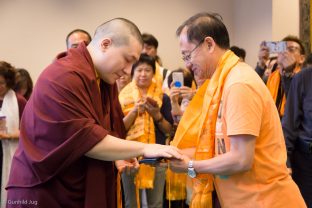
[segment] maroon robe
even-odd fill
[[[120,107],[116,85],[110,85],[101,81],[99,90],[92,61],[85,45],[81,44],[77,49],[72,49],[61,56],[45,69],[38,79],[32,95],[25,108],[21,123],[20,142],[12,162],[10,177],[7,188],[8,192],[7,207],[39,207],[48,208],[69,207],[78,208],[82,207],[91,208],[116,208],[116,171],[113,162],[96,160],[85,156],[85,154],[108,134],[125,137],[125,129],[122,119],[123,115]]]

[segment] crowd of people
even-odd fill
[[[165,68],[157,52],[158,40],[150,33],[142,33],[134,23],[127,19],[117,18],[105,22],[97,27],[93,37],[83,29],[72,30],[66,37],[67,51],[60,53],[43,71],[36,82],[35,88],[27,70],[15,67],[4,61],[0,61],[0,133],[2,149],[1,205],[8,208],[25,207],[69,207],[134,208],[139,207],[160,208],[164,207],[179,208],[236,208],[240,207],[265,208],[294,207],[299,208],[312,207],[312,85],[312,72],[307,51],[298,37],[290,35],[281,40],[285,43],[285,50],[273,54],[265,43],[260,43],[258,61],[255,68],[245,63],[246,51],[238,46],[230,46],[229,35],[220,15],[212,13],[199,13],[189,18],[178,27],[176,33],[185,67],[173,70]]]

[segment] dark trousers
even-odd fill
[[[308,208],[312,208],[312,154],[310,153],[304,153],[300,151],[296,150],[293,153],[293,158],[291,159],[292,173],[292,177],[298,186]]]

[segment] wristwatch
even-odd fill
[[[197,175],[193,166],[193,160],[190,160],[188,164],[188,176],[192,178],[195,178],[196,176]]]

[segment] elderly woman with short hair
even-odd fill
[[[171,109],[170,98],[164,93],[155,80],[155,59],[145,54],[142,54],[139,60],[133,65],[131,73],[132,78],[132,82],[127,85],[119,94],[119,98],[124,114],[125,114],[124,123],[127,130],[127,139],[147,143],[165,144],[166,139],[171,130],[173,122],[171,114]],[[122,178],[125,200],[125,207],[128,208],[137,207],[139,200],[139,193],[135,190],[145,189],[147,198],[148,207],[161,208],[163,207],[163,197],[165,181],[165,168],[161,167],[152,167],[148,165],[141,164],[139,168],[138,172],[132,171],[123,171]]]

